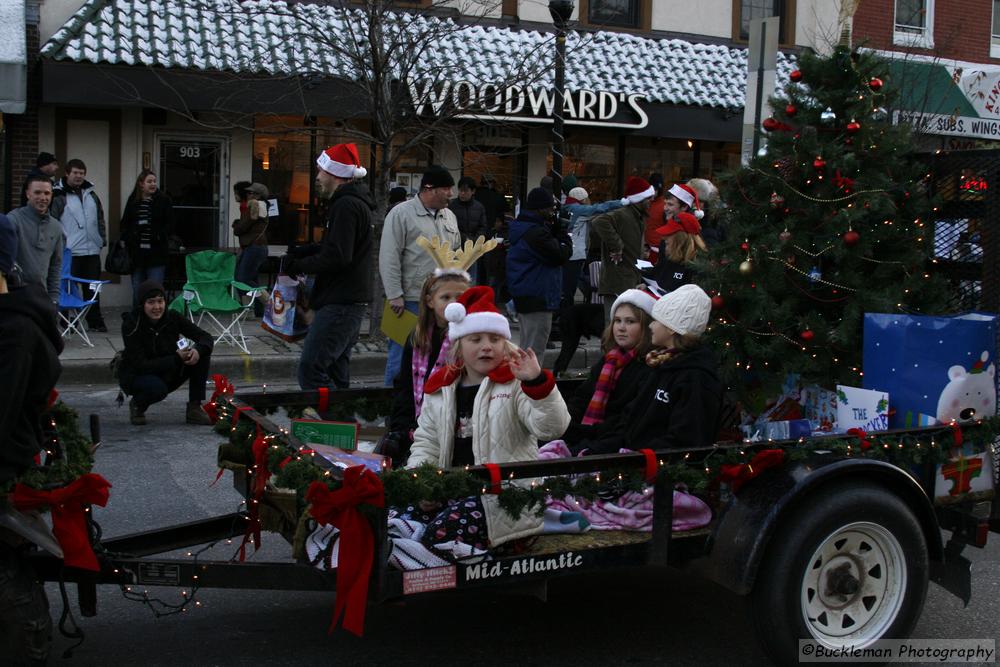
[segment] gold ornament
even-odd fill
[[[753,270],[753,266],[750,260],[744,260],[739,266],[739,270],[742,275],[750,275]]]

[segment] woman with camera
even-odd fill
[[[149,406],[163,400],[187,380],[189,384],[189,395],[185,413],[187,424],[207,425],[211,423],[201,405],[205,398],[205,391],[213,342],[212,336],[178,313],[167,309],[164,288],[158,281],[146,280],[137,289],[138,306],[131,312],[124,314],[122,332],[125,348],[119,369],[119,382],[123,391],[130,396],[130,420],[133,425],[146,425],[145,413]]]

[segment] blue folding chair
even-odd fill
[[[94,347],[87,333],[85,323],[85,317],[90,308],[97,303],[97,299],[102,287],[111,281],[81,279],[71,275],[72,254],[70,248],[65,248],[63,254],[60,280],[59,311],[61,334],[63,338],[72,333],[78,335],[87,346]],[[93,295],[87,300],[85,290],[89,290]]]

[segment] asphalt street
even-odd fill
[[[98,593],[99,616],[80,620],[74,599],[71,606],[88,637],[69,660],[59,656],[71,643],[57,635],[51,665],[305,665],[309,664],[366,665],[642,665],[767,665],[749,626],[743,600],[710,583],[669,570],[634,570],[557,579],[549,586],[547,601],[515,592],[491,591],[419,599],[369,608],[364,639],[340,631],[326,635],[334,597],[328,593],[216,590],[198,591],[200,605],[180,615],[157,618],[142,603],[125,600],[118,587],[102,586]],[[99,413],[104,433],[95,468],[113,484],[109,506],[94,510],[106,536],[110,537],[234,511],[242,501],[226,478],[214,486],[216,447],[221,438],[208,428],[183,424],[184,389],[148,412],[148,427],[129,426],[127,409],[114,406],[115,388],[106,386],[67,387],[61,397],[82,414]],[[932,583],[915,638],[997,638],[1000,620],[1000,534],[984,549],[966,551],[974,566],[974,594],[969,608]],[[263,547],[253,560],[290,561],[290,547],[278,535],[265,533]],[[175,603],[182,599],[179,589],[150,589],[150,594]],[[56,585],[46,586],[55,620],[62,609]],[[203,557],[228,558],[236,545],[221,544]]]

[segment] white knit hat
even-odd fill
[[[492,288],[483,286],[476,286],[468,289],[460,296],[458,300],[448,305],[445,310],[445,317],[449,324],[448,336],[450,340],[454,341],[466,335],[477,333],[492,333],[500,335],[510,340],[511,334],[507,318],[499,312],[494,303],[494,293]]]
[[[676,333],[682,335],[694,334],[699,335],[705,331],[709,319],[711,308],[711,298],[699,287],[692,284],[687,284],[679,287],[656,301],[652,309],[652,317],[656,320]]]
[[[653,308],[658,298],[647,291],[639,289],[628,289],[618,296],[614,302],[611,311],[612,319],[618,307],[623,304],[628,304],[633,305],[650,315],[652,315]]]
[[[581,202],[585,200],[589,197],[589,193],[583,187],[577,186],[569,190],[567,196]]]

